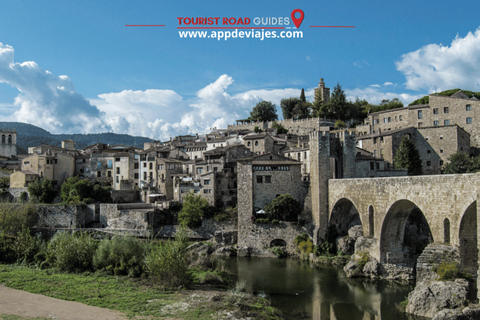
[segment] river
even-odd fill
[[[246,281],[249,292],[269,298],[274,306],[281,310],[291,319],[352,320],[381,320],[407,320],[406,315],[398,310],[394,304],[404,301],[409,292],[413,289],[413,285],[401,285],[383,281],[373,281],[354,279],[348,279],[341,268],[325,266],[316,266],[310,263],[294,259],[252,258],[237,257],[226,260],[226,266],[235,276]]]

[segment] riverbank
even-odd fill
[[[144,279],[113,276],[96,273],[68,274],[13,265],[0,265],[0,283],[7,287],[62,300],[79,302],[88,306],[103,308],[100,312],[117,311],[112,313],[120,318],[147,319],[213,319],[239,319],[250,317],[257,319],[282,319],[281,314],[271,306],[267,300],[247,294],[239,290],[218,290],[214,288],[205,286],[193,286],[192,289],[166,290],[153,284],[148,279]],[[12,309],[9,304],[5,309],[0,309],[1,315],[14,314],[18,316],[52,318],[41,315],[31,316],[27,314],[10,313]],[[57,309],[54,302],[50,311],[53,316]]]

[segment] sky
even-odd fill
[[[302,1],[295,4],[291,1],[234,1],[92,0],[73,1],[2,0],[0,4],[0,121],[18,121],[34,124],[54,133],[89,133],[110,132],[144,136],[163,141],[174,135],[204,133],[213,128],[225,128],[237,119],[245,119],[259,100],[273,101],[281,118],[280,99],[299,96],[303,87],[308,100],[313,100],[313,91],[322,77],[331,89],[340,84],[350,100],[365,99],[371,103],[378,103],[384,99],[399,98],[405,105],[427,94],[453,88],[480,91],[480,1]],[[246,32],[263,32],[285,33],[302,32],[297,38],[248,38]],[[181,38],[180,31],[216,33],[214,38]],[[291,15],[296,8],[304,11],[303,19],[296,30]],[[199,19],[203,22],[219,18],[217,24],[194,25]],[[243,38],[233,38],[234,27],[245,33]],[[338,26],[329,29],[317,26]],[[225,40],[227,31],[232,34]]]

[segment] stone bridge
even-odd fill
[[[419,236],[423,234],[429,237],[429,242],[450,244],[459,248],[461,264],[463,269],[476,275],[478,268],[478,244],[477,213],[478,199],[480,192],[480,173],[475,174],[441,175],[410,177],[351,179],[328,180],[328,219],[330,227],[336,228],[338,235],[345,235],[348,228],[353,224],[361,223],[364,236],[371,239],[373,249],[369,251],[370,255],[378,259],[382,264],[395,264],[399,265],[405,263],[405,247],[407,241],[405,235],[407,221],[414,211],[417,216],[416,221],[424,225],[416,230]]]

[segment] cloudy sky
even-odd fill
[[[170,136],[208,131],[212,127],[223,128],[237,119],[248,117],[249,112],[258,101],[269,100],[279,105],[281,99],[299,95],[302,88],[306,90],[308,99],[313,99],[313,90],[322,76],[331,89],[339,82],[350,99],[361,98],[374,103],[397,97],[406,104],[426,94],[456,87],[480,92],[480,2],[460,0],[447,5],[434,1],[329,1],[306,1],[297,7],[290,1],[251,1],[185,1],[177,2],[158,0],[129,1],[123,0],[70,1],[2,0],[0,7],[0,121],[19,121],[33,124],[55,133],[115,132],[146,136],[156,139],[166,139]],[[304,18],[298,30],[304,34],[302,39],[188,39],[180,37],[179,18],[225,17],[252,21],[247,25],[236,26],[261,28],[253,22],[255,18],[286,20],[296,8],[304,10]],[[311,26],[354,26],[354,28],[320,28]],[[125,25],[163,25],[158,27],[130,27]],[[291,23],[274,26],[292,28]],[[226,28],[206,31],[227,31]]]

